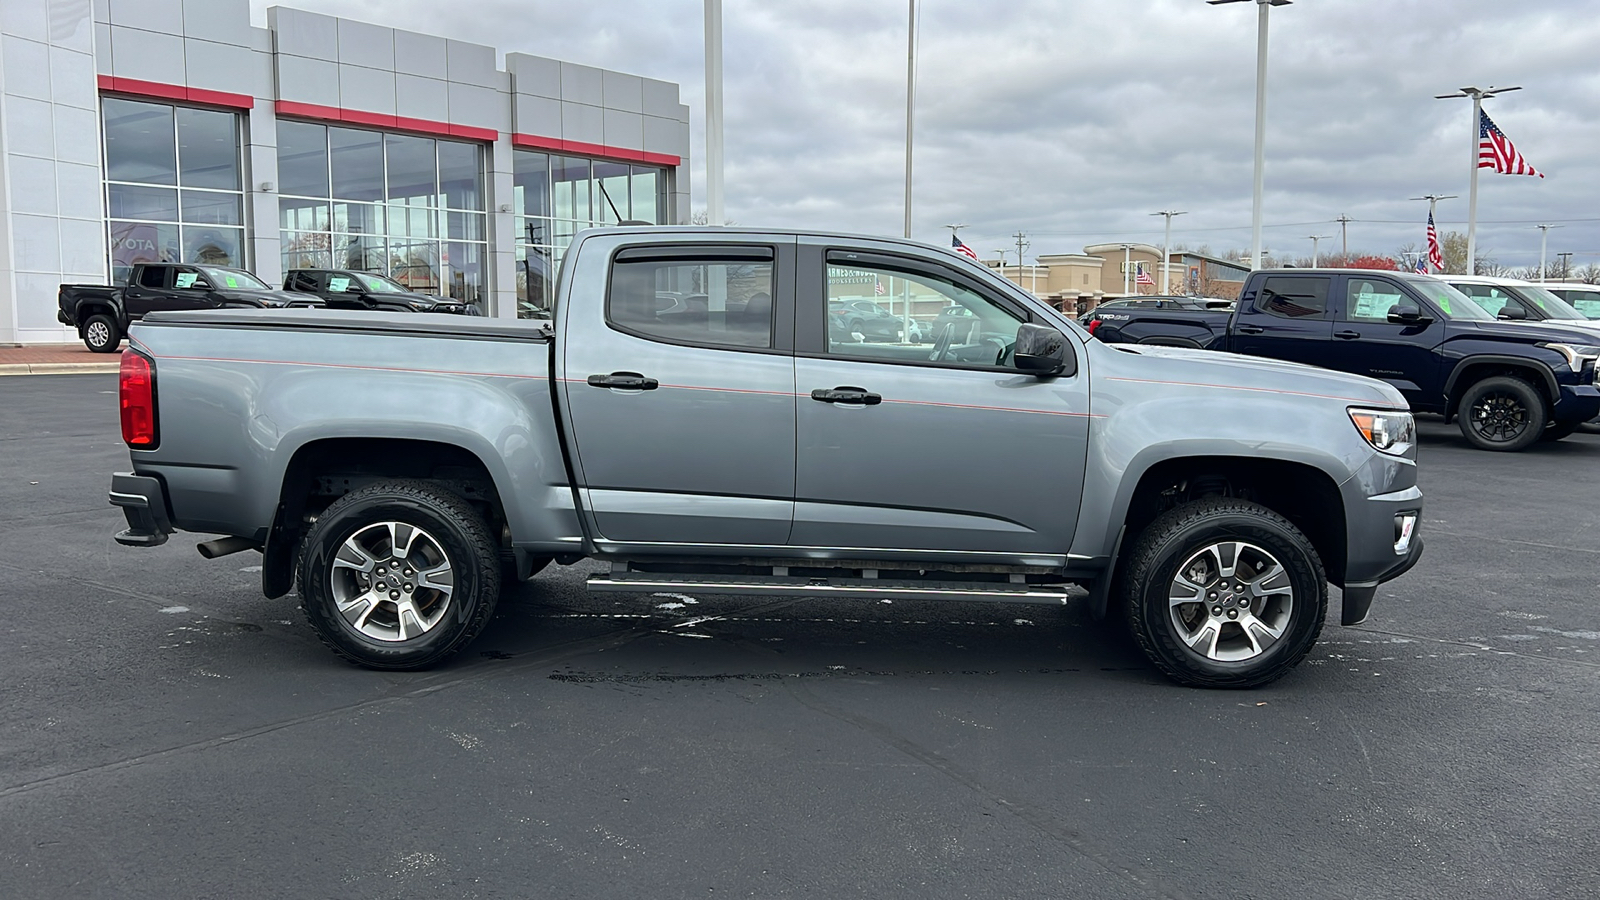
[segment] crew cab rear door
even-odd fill
[[[1336,321],[1333,332],[1337,355],[1333,368],[1386,381],[1401,391],[1414,407],[1436,407],[1442,398],[1442,365],[1436,348],[1443,340],[1443,324],[1427,304],[1393,279],[1363,273],[1340,276],[1335,292]],[[1387,320],[1391,308],[1406,303],[1424,311],[1431,321],[1410,325],[1392,324]]]
[[[788,540],[794,506],[795,426],[794,363],[792,354],[794,237],[733,234],[727,240],[687,242],[670,235],[603,235],[585,237],[564,270],[556,353],[574,469],[594,534],[602,549],[665,550],[673,546],[782,547]]]
[[[1331,368],[1334,351],[1330,346],[1333,328],[1328,303],[1332,277],[1325,275],[1272,275],[1262,277],[1259,284],[1241,296],[1233,322],[1230,349],[1240,353]]]
[[[1065,554],[1074,534],[1082,491],[1089,424],[1087,354],[1076,345],[1076,373],[1043,378],[1017,371],[1007,360],[1018,326],[1035,318],[1022,302],[947,263],[901,253],[842,246],[825,238],[801,238],[797,286],[796,365],[798,440],[795,523],[791,543],[835,555],[961,560],[969,553],[1008,563]],[[939,320],[931,343],[910,343],[852,333],[828,314],[828,301],[864,294],[898,314]],[[951,304],[964,310],[964,315],[938,315]]]
[[[146,264],[137,267],[123,291],[123,299],[125,310],[130,319],[137,320],[149,312],[190,308],[180,306],[170,287],[174,266],[161,264]]]

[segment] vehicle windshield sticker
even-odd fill
[[[1452,311],[1450,299],[1442,294],[1436,298],[1436,302],[1441,306],[1443,312],[1447,315],[1451,315]]]
[[[350,278],[346,277],[330,277],[328,289],[331,292],[346,292],[349,288],[350,282]]]
[[[175,287],[179,289],[185,289],[193,287],[198,277],[197,273],[181,272],[176,274],[176,280]]]
[[[240,284],[238,277],[234,275],[229,274],[224,276],[226,286],[230,288],[238,288]]]

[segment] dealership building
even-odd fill
[[[527,317],[549,307],[553,275],[571,235],[583,228],[631,219],[671,225],[689,220],[688,112],[674,83],[517,53],[506,54],[502,69],[495,48],[280,7],[267,10],[267,28],[252,26],[248,0],[4,0],[0,10],[0,345],[74,341],[76,333],[56,320],[58,284],[116,282],[142,260],[241,266],[276,285],[288,268],[319,266],[382,272],[414,289],[466,299],[494,317]]]

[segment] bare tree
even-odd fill
[[[1467,238],[1463,232],[1448,231],[1440,235],[1441,252],[1444,260],[1444,271],[1453,274],[1466,274]],[[1496,275],[1509,271],[1492,257],[1492,250],[1481,247],[1477,248],[1474,274],[1483,275]]]
[[[1572,273],[1572,277],[1583,283],[1592,284],[1600,284],[1600,263],[1591,263]]]

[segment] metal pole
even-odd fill
[[[1160,294],[1170,293],[1171,288],[1170,281],[1170,243],[1171,221],[1174,216],[1186,214],[1182,211],[1162,211],[1151,214],[1165,217],[1165,231],[1162,252],[1161,269],[1163,282],[1160,287],[1155,293]]]
[[[704,10],[705,22],[706,136],[706,175],[707,219],[710,226],[722,226],[725,221],[723,199],[723,134],[722,31],[721,0],[705,0]]]
[[[916,41],[917,37],[916,16],[916,0],[909,0],[907,68],[905,152],[904,220],[903,237],[910,239],[912,232],[912,189],[915,80]]]
[[[1539,261],[1539,274],[1538,281],[1543,284],[1546,280],[1546,255],[1548,232],[1552,225],[1547,224],[1535,225],[1541,232],[1541,247]]]
[[[1131,250],[1131,245],[1123,243],[1124,255],[1123,273],[1124,277],[1124,286],[1123,295],[1126,296],[1130,294],[1130,278]]]
[[[1341,224],[1341,255],[1347,259],[1349,255],[1348,250],[1347,226],[1350,221],[1354,221],[1346,214],[1343,214],[1335,220]]]
[[[1483,92],[1472,88],[1469,92],[1472,99],[1472,122],[1470,131],[1469,152],[1470,171],[1469,212],[1467,244],[1466,276],[1475,274],[1475,230],[1478,196],[1479,174],[1479,137]]]
[[[1555,254],[1562,259],[1561,281],[1566,282],[1569,277],[1569,262],[1574,253],[1570,251],[1566,251]]]
[[[1313,252],[1312,267],[1314,268],[1318,267],[1319,261],[1319,254],[1318,250],[1319,246],[1320,236],[1309,236],[1313,243]]]
[[[1262,244],[1262,215],[1264,180],[1264,137],[1266,106],[1266,74],[1267,68],[1269,0],[1258,0],[1258,34],[1254,150],[1254,171],[1253,175],[1251,269],[1260,268]]]

